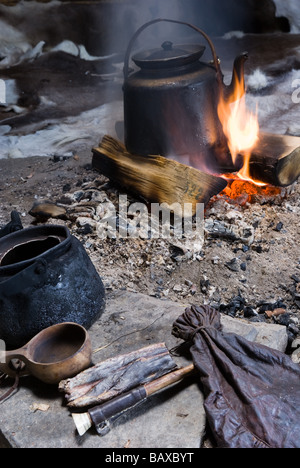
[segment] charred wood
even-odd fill
[[[261,133],[257,144],[252,152],[249,169],[251,178],[271,185],[284,187],[292,184],[297,180],[300,175],[300,137],[285,135],[279,135],[268,133]]]

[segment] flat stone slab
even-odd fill
[[[30,448],[200,448],[206,421],[203,405],[203,397],[197,382],[197,376],[189,377],[143,402],[112,421],[109,432],[104,436],[99,436],[93,428],[81,437],[77,433],[70,411],[66,406],[63,394],[58,392],[57,386],[49,386],[31,377],[22,378],[18,392],[1,404],[0,417],[0,447]],[[182,304],[126,291],[120,291],[107,297],[106,309],[102,316],[89,330],[94,351],[92,360],[95,364],[107,358],[141,348],[152,343],[164,342],[169,350],[183,342],[171,335],[172,325],[185,308]],[[259,342],[284,351],[287,343],[286,330],[284,326],[249,322],[222,315],[222,323],[224,331],[237,333],[252,341]],[[190,364],[189,357],[173,356],[178,366]],[[6,391],[3,385],[1,392]]]

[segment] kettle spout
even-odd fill
[[[244,95],[245,91],[244,68],[244,64],[248,58],[248,52],[244,52],[235,58],[233,68],[232,79],[230,85],[226,87],[226,93],[228,101],[235,101],[240,99]]]

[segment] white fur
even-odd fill
[[[299,121],[299,114],[300,104],[292,101],[292,94],[294,90],[292,84],[296,79],[300,79],[300,70],[293,70],[277,80],[276,82],[275,80],[269,93],[262,94],[258,96],[250,93],[246,93],[246,100],[248,108],[255,109],[257,106],[259,123],[261,131],[271,132],[279,134],[284,134]]]
[[[87,51],[84,45],[77,45],[73,42],[69,40],[65,40],[53,48],[48,51],[54,52],[61,51],[62,51],[68,54],[78,57],[83,60],[88,61],[95,61],[104,60],[108,58],[112,57],[117,54],[113,54],[105,56],[98,57],[96,56],[91,56]]]
[[[270,81],[266,74],[261,71],[260,69],[256,69],[252,74],[248,76],[246,84],[248,89],[257,91],[266,88],[270,83]]]
[[[115,124],[116,120],[122,120],[123,114],[123,103],[119,101],[105,104],[97,108],[84,112],[78,116],[73,117],[69,117],[63,120],[55,120],[45,124],[45,128],[41,128],[34,132],[23,135],[11,135],[9,131],[10,127],[6,125],[4,134],[0,135],[0,159],[36,156],[50,156],[56,154],[64,155],[64,154],[77,151],[84,146],[90,148],[98,143],[105,134],[115,135]]]
[[[243,37],[244,36],[244,32],[242,31],[236,30],[238,31],[232,31],[228,32],[223,35],[223,39],[230,40],[228,39],[234,38],[238,38],[238,39]]]

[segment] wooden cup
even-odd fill
[[[74,376],[78,373],[87,368],[91,363],[92,350],[90,338],[85,328],[78,324],[70,322],[53,325],[43,330],[28,342],[25,346],[15,350],[0,353],[0,371],[12,377],[16,377],[17,369],[14,360],[21,360],[21,368],[19,372],[19,376],[31,375],[48,384],[57,384],[62,380]]]

